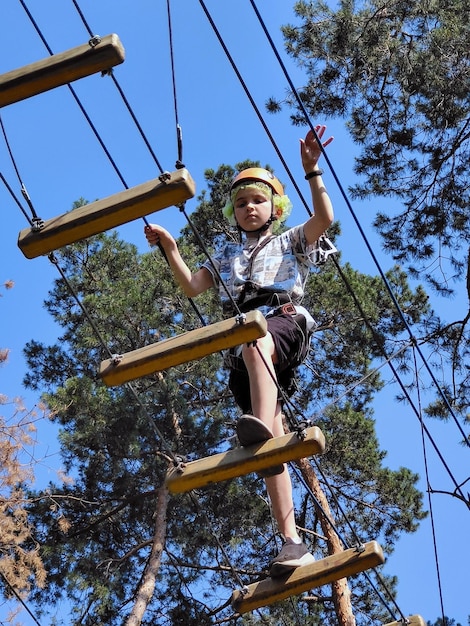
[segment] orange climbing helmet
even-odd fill
[[[260,232],[264,231],[273,222],[273,233],[279,228],[280,224],[286,220],[290,213],[292,208],[292,204],[288,196],[284,194],[284,187],[276,177],[269,171],[263,168],[257,167],[252,167],[241,171],[233,180],[230,188],[230,192],[225,205],[222,210],[225,217],[231,225],[240,228],[235,217],[234,204],[237,193],[237,186],[262,183],[274,192],[271,199],[272,207],[271,217],[267,222],[260,230]]]
[[[273,191],[280,196],[284,196],[284,190],[283,186],[277,178],[269,171],[263,168],[257,167],[252,167],[241,171],[233,180],[231,185],[230,192],[239,185],[245,183],[245,185],[249,181],[253,181],[262,182],[270,186]]]

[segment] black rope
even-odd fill
[[[183,154],[182,131],[181,127],[179,123],[178,114],[177,94],[176,85],[176,77],[173,46],[173,34],[171,14],[170,4],[170,0],[167,0],[168,29],[169,33],[170,60],[171,68],[173,92],[174,111],[177,137],[177,157],[176,166],[179,170],[184,167],[183,160]]]
[[[356,541],[356,546],[350,546],[341,534],[338,528],[316,497],[309,485],[295,464],[290,461],[289,465],[294,472],[298,479],[303,485],[309,495],[333,531],[340,540],[345,549],[353,547],[359,548],[364,543],[358,536],[344,511],[318,461],[314,458],[315,465],[329,489],[330,493]],[[367,572],[363,572],[381,602],[393,618],[394,614],[390,609],[382,595],[373,583]],[[403,618],[403,614],[399,608],[393,596],[386,586],[385,582],[376,569],[374,568],[375,573],[379,578],[383,587],[398,611]]]
[[[107,352],[110,359],[113,359],[115,356],[109,349],[94,321],[87,309],[81,301],[75,289],[68,279],[64,271],[59,264],[57,259],[53,253],[48,254],[49,260],[55,265],[62,279],[69,290],[72,296],[82,311],[104,350]],[[148,413],[145,406],[141,401],[133,386],[128,383],[126,383],[148,420],[151,424],[164,449],[173,461],[176,466],[179,462],[179,456],[173,452],[171,446],[167,442],[164,436]]]
[[[235,300],[230,292],[213,260],[209,251],[197,229],[185,209],[185,205],[183,203],[179,208],[185,217],[197,241],[211,265],[215,275],[220,282],[237,316],[242,320],[244,316]]]
[[[143,140],[153,159],[159,169],[160,173],[164,171],[149,142],[130,104],[113,72],[110,73],[111,78],[119,93],[128,111],[138,130],[140,135]],[[96,36],[95,35],[86,20],[84,15],[79,6],[76,0],[72,0],[75,7],[91,39]]]
[[[20,205],[20,207],[25,214],[27,218],[31,225],[37,224],[38,225],[42,223],[42,220],[38,216],[35,210],[29,195],[24,184],[22,180],[12,151],[10,145],[6,132],[5,127],[1,115],[0,116],[0,123],[6,146],[12,163],[18,179],[20,184],[21,190],[23,197],[27,203],[32,215],[32,219],[30,219]],[[5,180],[3,176],[2,177],[8,189],[10,189]]]
[[[422,446],[424,467],[426,480],[429,510],[433,541],[433,546],[438,588],[439,592],[439,598],[443,623],[445,623],[445,617],[442,588],[439,561],[437,549],[436,534],[434,514],[434,510],[432,502],[430,484],[428,463],[426,446],[426,442],[424,434],[422,410],[420,388],[418,383],[419,377],[415,350],[413,351],[414,361],[415,376],[417,387],[418,398],[419,416],[421,427],[421,442]]]
[[[29,223],[32,228],[33,226],[33,221],[24,208],[14,193],[11,187],[2,173],[0,171],[0,177],[2,180],[5,186],[10,193],[13,199],[16,203]]]
[[[9,582],[4,573],[0,571],[0,576],[4,581],[7,587],[27,612],[35,623],[39,626],[41,626],[41,624],[29,608],[21,596],[16,590]]]
[[[113,72],[111,75],[111,79],[115,85],[122,99],[144,142],[160,172],[161,173],[165,172],[153,150],[151,145],[142,128],[136,117],[134,112],[131,106]]]
[[[232,57],[229,52],[227,47],[203,1],[204,0],[199,0],[200,3],[210,23],[214,32],[228,59],[243,89],[255,112],[277,155],[284,167],[307,212],[311,215],[311,211],[301,192],[296,180],[291,173],[289,168],[268,127],[247,86]]]
[[[372,335],[380,351],[386,360],[397,382],[405,395],[410,406],[413,410],[420,423],[448,474],[455,486],[457,491],[470,510],[470,500],[466,499],[462,491],[460,486],[451,471],[427,427],[420,418],[420,414],[398,372],[389,358],[383,345],[372,326],[355,293],[336,259],[333,259],[337,270],[342,278],[345,285],[354,301],[356,306],[360,312],[365,323]],[[415,339],[410,339],[410,345],[416,345]]]

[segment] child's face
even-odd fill
[[[271,216],[271,198],[266,196],[262,191],[254,187],[248,187],[240,190],[237,194],[234,204],[235,217],[240,227],[244,230],[249,232],[251,231],[255,232],[264,226]]]

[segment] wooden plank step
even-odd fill
[[[26,257],[31,259],[48,253],[67,245],[105,231],[170,206],[180,204],[195,195],[195,184],[187,170],[183,168],[171,173],[166,173],[158,178],[100,200],[72,210],[55,218],[45,221],[43,227],[37,230],[29,228],[20,231],[18,239],[18,246]]]
[[[109,359],[101,363],[99,374],[107,386],[115,386],[189,361],[198,359],[215,352],[253,341],[267,334],[267,321],[258,310],[247,312],[244,323],[239,322],[236,317],[225,320],[172,337],[125,354],[116,359]]]
[[[319,427],[311,427],[305,430],[305,437],[301,438],[295,433],[290,433],[261,443],[239,448],[187,463],[180,468],[170,468],[166,478],[166,484],[172,493],[181,493],[264,469],[293,460],[323,453],[325,449],[325,438]]]
[[[384,563],[384,557],[382,549],[375,540],[362,545],[362,552],[356,548],[352,548],[340,553],[332,555],[308,565],[297,568],[284,577],[274,579],[268,578],[247,586],[243,591],[237,589],[232,595],[232,608],[241,614],[275,603],[286,598],[355,574]]]
[[[385,626],[426,626],[425,620],[419,615],[413,615],[406,618],[405,617],[406,621],[400,620],[391,622],[384,625]]]
[[[54,55],[44,59],[0,75],[0,107],[8,105],[28,98],[95,73],[108,70],[124,61],[125,57],[125,51],[117,35],[112,34],[98,39],[95,46],[88,43]]]

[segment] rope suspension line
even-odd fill
[[[337,270],[342,278],[347,289],[354,301],[356,306],[360,312],[363,319],[374,339],[377,346],[384,357],[393,374],[395,379],[406,397],[408,403],[413,410],[428,438],[431,442],[439,458],[455,486],[457,491],[470,509],[470,500],[465,498],[460,486],[457,482],[427,427],[421,419],[420,412],[413,401],[406,386],[403,382],[399,373],[393,364],[392,359],[387,354],[382,342],[372,326],[363,308],[343,271],[335,259],[333,259]],[[416,340],[413,336],[409,341],[409,346],[416,346]]]
[[[0,570],[0,576],[3,580],[7,588],[16,599],[23,607],[37,626],[41,626],[41,624],[36,617],[29,608],[28,606],[21,596],[16,590],[9,582],[4,573]]]
[[[3,120],[0,114],[0,123],[4,139],[10,158],[18,179],[23,197],[27,203],[31,213],[31,217],[30,218],[16,198],[3,175],[1,175],[3,182],[15,200],[33,229],[40,228],[43,222],[36,212],[26,188],[21,178],[17,164],[10,146]]]
[[[170,58],[172,80],[174,109],[175,120],[177,139],[177,155],[176,168],[179,169],[184,167],[183,160],[183,153],[182,130],[179,122],[177,98],[176,79],[173,44],[173,32],[171,14],[170,0],[167,0],[168,30],[169,36]]]
[[[433,542],[434,557],[439,595],[439,599],[441,610],[441,616],[444,624],[445,622],[445,615],[439,561],[437,549],[436,530],[435,526],[434,511],[431,495],[428,463],[426,443],[423,419],[418,369],[416,354],[415,348],[413,351],[414,363],[414,368],[418,399],[419,417],[421,428],[421,441],[426,482],[426,489],[427,493]]]
[[[150,143],[143,130],[118,81],[112,72],[110,76],[121,97],[145,144],[158,168],[160,173],[164,171],[152,148]],[[91,38],[95,36],[86,19],[81,9],[76,0],[72,0],[73,3],[88,33]]]
[[[288,463],[298,479],[302,484],[317,508],[321,511],[323,517],[336,535],[340,540],[345,550],[354,547],[349,544],[342,535],[336,525],[318,500],[304,477],[294,463]],[[363,542],[358,536],[348,517],[336,496],[330,482],[321,467],[318,461],[314,460],[315,466],[317,470],[321,475],[343,518],[356,541],[356,546],[359,550],[363,546]],[[380,592],[376,587],[370,577],[367,571],[361,572],[367,579],[372,589],[384,607],[389,613],[392,618],[394,614]],[[389,590],[385,582],[375,567],[373,568],[376,575],[379,579],[389,598],[394,604],[399,612],[403,616],[392,594]]]
[[[50,253],[49,259],[55,266],[68,289],[85,316],[98,340],[103,349],[108,353],[111,358],[114,356],[107,346],[91,315],[80,299],[72,284],[68,279],[64,271],[59,264],[56,256]],[[128,387],[135,399],[139,403],[140,408],[152,427],[163,448],[170,458],[175,464],[179,462],[179,458],[172,450],[172,448],[148,413],[146,407],[140,399],[133,386],[127,383]]]

